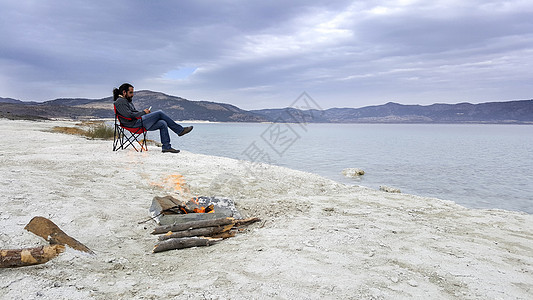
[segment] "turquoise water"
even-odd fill
[[[378,188],[382,185],[398,188],[404,193],[450,200],[470,208],[498,208],[533,213],[533,126],[509,125],[406,124],[275,124],[238,123],[196,123],[193,132],[183,137],[172,136],[173,147],[197,153],[249,160],[255,162],[265,162],[318,174],[343,183]],[[367,173],[358,179],[346,178],[341,173],[344,168],[361,168]],[[158,140],[159,136],[157,132],[149,132],[150,138]]]

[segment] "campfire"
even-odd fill
[[[158,225],[151,234],[159,235],[159,242],[154,248],[153,253],[169,250],[211,245],[224,239],[235,236],[237,232],[244,230],[245,226],[261,220],[257,218],[243,219],[231,199],[218,197],[192,196],[182,175],[171,175],[166,177],[162,183],[151,183],[155,186],[163,188],[170,186],[175,194],[161,197],[154,197],[150,210],[152,217]]]
[[[187,203],[183,204],[177,204],[173,207],[167,208],[162,212],[165,214],[171,214],[169,213],[178,214],[201,213],[213,213],[215,212],[214,205],[210,204],[206,207],[202,206],[201,207],[199,202],[198,197],[197,197],[188,201]]]

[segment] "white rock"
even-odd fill
[[[382,186],[379,187],[380,190],[385,192],[394,193],[401,193],[400,189],[395,188],[382,185]]]
[[[342,174],[347,177],[357,177],[365,174],[365,173],[362,169],[354,168],[347,168],[342,171]]]

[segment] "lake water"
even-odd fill
[[[245,123],[195,123],[193,132],[180,138],[172,134],[173,147],[197,153],[248,160],[254,162],[265,162],[294,169],[315,173],[342,183],[359,185],[377,189],[382,185],[398,188],[404,193],[450,200],[470,208],[498,208],[533,213],[533,126],[520,125],[432,124],[270,124]],[[361,168],[366,174],[357,179],[343,177],[342,172],[346,168]],[[149,138],[159,140],[159,132],[149,132]]]

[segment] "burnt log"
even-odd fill
[[[229,224],[224,226],[219,226],[199,228],[175,232],[169,231],[167,234],[159,236],[159,241],[167,240],[173,238],[191,237],[196,236],[210,236],[224,232],[229,231],[233,226],[233,224]]]
[[[33,248],[16,249],[6,250],[0,250],[0,268],[6,268],[19,267],[32,265],[41,264],[45,263],[57,256],[65,250],[65,245],[52,245],[50,246],[44,246]]]
[[[183,238],[174,238],[163,241],[157,244],[156,245],[153,250],[153,253],[161,252],[169,250],[181,249],[194,247],[205,246],[210,246],[222,239],[217,239],[194,237],[185,237]]]
[[[170,231],[175,232],[187,230],[192,229],[208,227],[228,225],[234,223],[236,219],[229,217],[225,218],[222,218],[207,220],[194,221],[177,224],[174,224],[156,227],[151,234],[159,234],[166,233]]]

